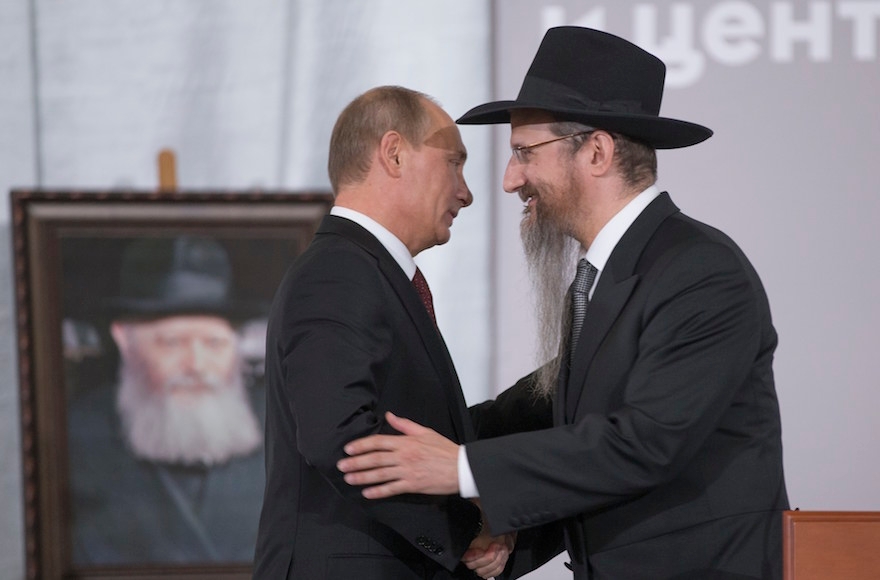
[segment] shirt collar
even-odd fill
[[[589,262],[601,272],[605,267],[612,252],[625,233],[642,212],[660,193],[659,188],[654,184],[636,196],[613,217],[603,227],[590,246],[585,256]]]
[[[333,206],[329,214],[351,220],[361,226],[374,236],[390,254],[395,261],[401,268],[410,280],[414,277],[416,269],[416,263],[403,242],[388,230],[373,219],[362,213],[347,207]]]

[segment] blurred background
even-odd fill
[[[880,248],[880,197],[877,192],[876,160],[880,147],[880,0],[699,1],[427,0],[405,3],[382,0],[77,0],[0,0],[0,191],[21,188],[150,190],[157,188],[156,154],[166,146],[176,151],[180,189],[242,189],[329,190],[325,163],[330,131],[338,113],[353,97],[378,84],[399,84],[433,95],[455,119],[472,106],[498,98],[514,98],[545,29],[562,23],[592,26],[626,37],[662,58],[669,66],[662,114],[710,126],[716,135],[697,147],[659,153],[659,184],[687,214],[725,230],[742,246],[766,284],[780,341],[775,368],[782,411],[786,474],[792,506],[815,510],[880,509],[878,346],[880,342],[880,281],[875,254]],[[508,127],[461,127],[470,154],[465,173],[476,200],[455,222],[452,241],[417,258],[434,292],[438,319],[471,404],[489,398],[535,366],[532,309],[518,235],[520,202],[502,191],[499,180],[508,156]],[[8,198],[0,206],[0,356],[0,570],[3,580],[25,578],[23,500],[14,287]],[[569,577],[559,558],[528,577],[538,580]]]

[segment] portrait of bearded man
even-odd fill
[[[263,489],[263,437],[264,393],[245,381],[247,343],[253,342],[261,352],[265,335],[265,303],[235,296],[230,259],[222,243],[207,237],[179,236],[164,238],[140,238],[128,242],[122,252],[117,294],[101,301],[111,320],[107,329],[119,355],[116,381],[101,385],[82,385],[71,395],[68,410],[68,437],[72,546],[71,554],[74,565],[229,562],[251,562]]]
[[[212,315],[186,314],[145,321],[117,321],[112,324],[112,335],[121,355],[117,404],[126,440],[134,456],[150,461],[170,463],[215,465],[225,463],[233,457],[250,454],[260,447],[262,435],[255,413],[246,399],[236,332],[226,319]]]

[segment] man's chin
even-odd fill
[[[198,387],[174,388],[169,390],[166,394],[169,400],[174,404],[180,406],[197,406],[214,392],[212,389],[206,386],[196,386]]]
[[[451,230],[448,228],[446,228],[437,234],[435,245],[441,245],[445,244],[450,241],[451,237]]]

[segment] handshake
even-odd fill
[[[493,537],[484,518],[481,532],[472,542],[468,550],[463,554],[462,561],[467,567],[483,578],[488,579],[498,575],[503,571],[516,540],[516,532]],[[472,501],[479,506],[479,500]]]
[[[459,446],[431,429],[389,412],[385,417],[389,425],[402,435],[375,435],[354,441],[344,447],[348,457],[338,462],[337,467],[343,472],[346,484],[366,486],[361,493],[368,499],[381,499],[405,493],[417,493],[433,495],[459,494],[458,465]],[[492,536],[484,514],[481,530],[462,557],[462,563],[483,578],[492,578],[503,571],[515,543],[516,533]],[[471,499],[479,508],[479,499]]]

